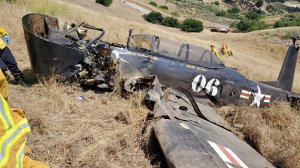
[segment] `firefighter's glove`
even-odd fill
[[[10,37],[7,35],[5,35],[4,38],[7,45],[11,44],[10,43]]]

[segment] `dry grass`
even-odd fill
[[[31,156],[47,163],[53,167],[152,167],[140,146],[144,138],[141,134],[147,112],[140,104],[142,96],[137,94],[128,101],[122,98],[117,94],[98,94],[82,91],[80,87],[60,84],[50,80],[43,84],[37,82],[29,89],[14,85],[10,85],[10,103],[12,107],[18,107],[25,110],[32,128],[32,133],[29,137],[29,145],[32,149]],[[9,13],[9,17],[1,17],[1,24],[10,34],[12,41],[11,49],[22,69],[28,72],[27,77],[33,78],[30,70],[30,66],[21,23],[22,16],[30,12],[40,12],[54,15],[70,22],[86,21],[107,30],[104,40],[125,44],[129,28],[134,28],[136,33],[153,33],[173,40],[184,41],[209,48],[210,42],[220,46],[222,42],[228,43],[234,53],[234,57],[224,59],[225,64],[236,68],[248,78],[256,80],[272,80],[277,79],[287,47],[282,45],[276,36],[281,36],[287,29],[280,29],[241,34],[228,33],[228,34],[212,33],[206,30],[202,33],[184,33],[179,30],[151,24],[144,21],[137,11],[128,8],[120,1],[116,0],[110,8],[106,8],[100,5],[95,5],[94,0],[17,0],[17,4],[8,4],[0,0],[1,9],[2,13]],[[277,165],[284,164],[288,167],[300,166],[286,158],[298,159],[299,155],[284,157],[278,152],[289,147],[287,154],[292,154],[299,150],[299,125],[296,121],[299,117],[293,110],[282,104],[277,104],[272,109],[254,109],[246,107],[236,108],[236,122],[245,125],[242,131],[256,142],[259,150]],[[296,70],[294,90],[300,92],[300,65]],[[77,99],[80,95],[84,95],[87,100],[82,102]],[[249,121],[252,121],[261,127],[253,127]]]
[[[246,105],[238,107],[222,107],[218,110],[221,115],[225,117],[228,122],[239,131],[241,131],[244,135],[244,139],[250,144],[258,151],[277,167],[284,168],[282,167],[293,168],[300,167],[300,126],[299,119],[300,121],[299,111],[292,109],[288,103],[282,102],[277,102],[273,104],[271,108],[252,108]]]
[[[52,167],[152,167],[140,147],[140,143],[143,138],[141,134],[145,119],[147,114],[147,110],[141,106],[142,94],[137,94],[129,97],[128,101],[115,94],[96,94],[90,91],[84,92],[76,86],[65,85],[56,83],[55,80],[49,80],[47,83],[39,84],[34,87],[22,92],[12,90],[10,96],[14,98],[10,102],[13,107],[21,107],[25,110],[32,129],[32,133],[29,137],[29,145],[31,148],[31,156],[36,159],[43,160]],[[79,102],[78,97],[83,94],[87,100]],[[30,103],[24,100],[30,98]]]

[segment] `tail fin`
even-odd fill
[[[283,64],[279,75],[277,81],[277,87],[284,89],[282,90],[291,91],[292,89],[293,83],[295,71],[297,61],[297,57],[299,49],[299,46],[296,46],[294,42],[294,44],[290,46],[288,50]]]

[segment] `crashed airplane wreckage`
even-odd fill
[[[139,88],[143,84],[149,84],[149,76],[157,76],[160,83],[167,87],[182,88],[187,89],[194,97],[208,98],[217,105],[236,104],[246,102],[253,106],[261,107],[270,105],[273,101],[280,100],[285,100],[290,102],[295,106],[300,99],[300,95],[292,92],[291,93],[299,48],[295,43],[289,47],[277,81],[265,82],[256,82],[247,79],[234,68],[227,67],[213,54],[207,49],[186,43],[181,44],[177,42],[161,38],[154,35],[142,34],[133,35],[130,30],[127,45],[125,46],[118,44],[110,44],[101,40],[101,37],[105,34],[104,30],[91,26],[85,23],[75,25],[68,29],[65,22],[60,23],[58,19],[43,15],[37,14],[30,14],[23,17],[23,24],[26,41],[34,74],[48,75],[52,72],[59,75],[64,79],[74,79],[79,80],[82,84],[94,86],[97,88],[112,90],[114,86],[114,81],[119,71],[121,80],[126,80],[124,88],[128,91],[132,91]],[[102,33],[94,39],[90,40],[86,40],[82,38],[84,30],[80,28],[98,30]],[[120,62],[120,67],[118,67],[116,62]]]
[[[28,14],[22,18],[23,27],[31,64],[33,71],[36,75],[47,76],[57,74],[60,80],[79,80],[84,85],[89,85],[101,89],[112,90],[114,86],[114,77],[117,72],[112,58],[111,57],[111,49],[109,48],[109,44],[100,40],[106,32],[103,29],[95,27],[85,23],[84,22],[78,25],[72,24],[70,28],[65,22],[61,22],[57,19],[52,17],[40,14]],[[99,36],[91,40],[85,40],[83,39],[86,35],[87,28],[101,32]],[[80,28],[85,28],[85,30],[80,30]]]
[[[84,23],[68,28],[64,22],[60,23],[58,19],[38,14],[27,14],[22,20],[27,45],[33,72],[38,75],[49,75],[54,72],[64,79],[76,79],[86,85],[91,85],[101,89],[113,89],[116,76],[120,70],[121,79],[125,80],[124,85],[125,90],[132,91],[139,88],[139,84],[149,80],[148,76],[155,75],[159,81],[154,80],[154,87],[148,93],[144,100],[151,106],[155,102],[153,112],[155,120],[154,129],[155,134],[169,167],[225,167],[231,168],[264,167],[274,167],[245,142],[236,137],[229,129],[224,121],[205,100],[209,100],[221,105],[230,103],[237,104],[246,99],[250,105],[267,106],[271,103],[269,102],[280,99],[296,103],[300,96],[291,92],[292,84],[299,47],[294,44],[290,46],[279,76],[277,82],[260,83],[248,80],[234,69],[225,67],[219,59],[208,50],[203,48],[184,43],[179,45],[152,35],[133,35],[131,30],[129,35],[127,46],[116,44],[110,44],[101,40],[104,31]],[[92,40],[84,40],[81,28],[90,29],[101,31],[100,35]],[[181,88],[177,89],[167,88],[164,92],[159,82],[168,87]],[[119,68],[116,62],[121,63]]]
[[[146,34],[133,34],[130,30],[127,46],[122,48],[112,46],[112,52],[116,57],[120,58],[121,66],[121,71],[124,78],[132,81],[132,86],[139,82],[134,78],[143,78],[152,75],[156,75],[161,84],[167,87],[182,88],[187,89],[194,97],[208,98],[214,103],[218,105],[239,104],[246,102],[253,106],[261,107],[266,106],[270,106],[273,101],[280,100],[289,101],[295,107],[300,99],[300,95],[295,93],[291,92],[293,83],[299,48],[296,44],[290,45],[279,75],[277,81],[265,82],[260,82],[252,81],[247,79],[235,69],[230,67],[226,67],[211,51],[201,47],[186,43],[181,43],[158,37],[158,36]]]
[[[248,168],[252,167],[273,168],[272,164],[270,163],[249,145],[234,135],[230,130],[229,126],[207,102],[202,99],[194,98],[185,89],[180,89],[168,88],[163,92],[159,83],[157,83],[148,93],[146,97],[150,100],[154,100],[156,101],[153,112],[154,120],[153,128],[155,136],[163,153],[167,163],[170,168],[198,168],[202,167],[217,168]]]

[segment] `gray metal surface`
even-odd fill
[[[277,82],[267,82],[263,83],[252,81],[247,79],[235,69],[224,66],[220,60],[208,50],[185,43],[182,44],[162,39],[156,36],[144,34],[138,35],[132,35],[130,34],[127,47],[113,47],[113,51],[122,59],[121,64],[121,70],[122,78],[126,79],[132,76],[141,76],[156,75],[161,84],[167,87],[183,88],[189,91],[193,96],[203,98],[208,98],[213,102],[220,105],[245,103],[246,102],[252,106],[262,107],[271,105],[273,101],[280,100],[290,101],[290,99],[294,99],[298,100],[298,97],[290,97],[296,94],[287,94],[292,85],[298,51],[296,45],[291,45],[287,53],[285,62],[283,66]]]
[[[221,123],[226,124],[226,122],[220,117],[215,118],[218,114],[210,108],[203,108],[207,105],[203,105],[199,107],[206,117],[210,120],[214,118],[214,122],[207,121],[198,117],[190,104],[184,94],[177,90],[168,90],[164,93],[164,97],[155,104],[154,113],[156,120],[154,127],[155,135],[164,154],[166,160],[170,168],[208,168],[222,168],[220,167],[229,168],[247,168],[245,167],[254,168],[269,168],[273,167],[268,161],[246,143],[237,137],[231,132],[214,123]],[[186,106],[187,110],[181,107]],[[212,115],[209,113],[215,113]]]
[[[111,53],[110,44],[100,40],[105,33],[105,30],[93,26],[83,22],[77,25],[76,23],[68,24],[66,22],[60,21],[56,18],[41,14],[28,14],[23,17],[22,20],[25,38],[32,68],[35,74],[41,76],[57,75],[60,81],[64,81],[68,80],[80,82],[81,86],[104,91],[110,91],[114,89],[114,80],[116,79],[118,66],[112,58]],[[92,39],[85,38],[88,30],[100,31],[98,36]]]
[[[72,43],[68,38],[61,39],[53,38],[58,34],[53,31],[58,30],[58,22],[56,18],[52,18],[48,16],[40,14],[28,14],[22,18],[22,22],[24,31],[25,39],[33,71],[35,74],[48,75],[54,73],[61,73],[82,61],[86,55],[86,51],[73,47],[71,47]],[[48,27],[45,23],[46,18],[48,18]],[[49,30],[49,26],[53,29],[54,30]],[[67,44],[62,46],[62,43]],[[47,38],[50,36],[51,38]]]
[[[290,46],[287,52],[284,62],[277,80],[278,82],[278,87],[279,87],[287,91],[291,91],[292,89],[294,78],[295,71],[297,60],[297,56],[299,48],[298,46],[293,45],[291,46]]]

